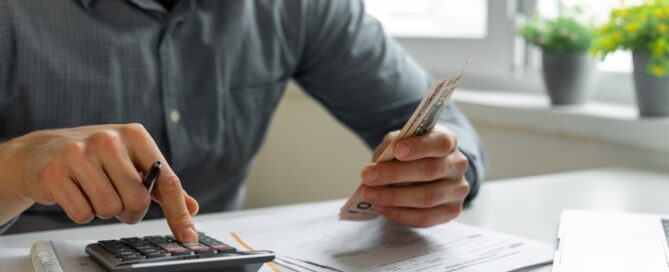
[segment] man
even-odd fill
[[[359,0],[189,0],[177,1],[133,0],[0,0],[0,137],[4,142],[0,147],[0,225],[11,232],[63,227],[114,217],[128,224],[163,215],[156,206],[148,210],[152,197],[160,206],[172,231],[179,240],[188,242],[197,240],[191,214],[238,209],[243,198],[242,184],[263,138],[273,112],[289,79],[294,79],[337,118],[363,138],[369,146],[383,148],[412,113],[432,79],[391,40],[387,39],[378,23],[366,14]],[[459,214],[465,199],[473,198],[484,175],[485,155],[474,130],[452,104],[443,114],[440,125],[427,135],[402,141],[394,150],[397,161],[366,165],[361,173],[365,185],[362,197],[373,203],[387,219],[412,226],[425,227],[449,221]],[[155,160],[165,164],[152,196],[140,183],[143,175]],[[391,186],[397,183],[410,183],[410,186]]]

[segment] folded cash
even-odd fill
[[[464,68],[458,73],[446,76],[446,78],[436,81],[421,102],[410,118],[405,124],[400,132],[384,150],[375,162],[385,162],[395,160],[393,149],[400,140],[416,136],[421,136],[429,132],[436,124],[442,111],[448,103],[464,72]],[[339,219],[350,221],[366,221],[376,218],[378,214],[371,203],[366,202],[361,198],[362,185],[360,185],[346,203],[340,210]]]

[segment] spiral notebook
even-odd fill
[[[0,250],[0,271],[24,271],[45,272],[78,272],[80,271],[102,272],[106,271],[92,259],[88,257],[84,250],[85,246],[96,241],[83,240],[71,241],[39,241],[34,243],[30,249],[6,249]]]

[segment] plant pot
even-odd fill
[[[543,71],[545,86],[551,101],[553,105],[575,105],[584,104],[592,97],[597,79],[596,61],[587,53],[561,54],[554,54],[543,52]]]
[[[645,53],[637,51],[633,53],[634,73],[634,77],[636,92],[637,102],[639,110],[640,116],[645,117],[664,117],[669,116],[669,76],[659,78],[646,72],[649,62],[649,56]]]

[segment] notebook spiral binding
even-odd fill
[[[31,248],[31,258],[34,272],[63,272],[59,256],[58,255],[52,242],[50,241],[37,241]]]

